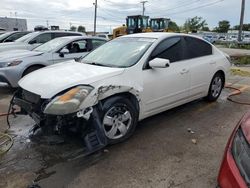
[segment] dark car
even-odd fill
[[[230,137],[227,144],[218,177],[218,187],[223,188],[250,188],[250,112],[248,112],[239,122]]]
[[[1,35],[0,38],[0,43],[8,42],[12,42],[24,36],[25,35],[29,34],[31,32],[27,31],[14,31],[10,32],[7,32]]]

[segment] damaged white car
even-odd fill
[[[82,135],[89,150],[94,151],[106,145],[123,141],[133,134],[138,121],[153,115],[205,96],[208,101],[216,101],[224,86],[230,65],[228,58],[213,45],[199,38],[190,35],[170,33],[144,33],[120,37],[101,46],[89,54],[79,63],[68,62],[47,67],[39,70],[26,76],[19,82],[20,88],[13,98],[12,105],[17,105],[21,107],[23,113],[29,114],[36,122],[38,127],[46,131],[59,132],[74,130]]]

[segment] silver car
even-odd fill
[[[18,87],[17,82],[24,76],[31,72],[46,66],[65,61],[70,60],[76,60],[84,56],[88,53],[94,49],[108,41],[104,38],[81,36],[70,36],[68,37],[63,37],[54,39],[38,47],[31,51],[27,50],[15,50],[3,52],[0,53],[0,82],[8,83],[12,87]]]
[[[22,37],[13,42],[3,43],[0,44],[0,52],[5,51],[20,49],[32,50],[33,49],[40,45],[45,43],[55,38],[67,36],[82,36],[85,34],[76,32],[60,31],[42,31],[40,32],[33,32]]]

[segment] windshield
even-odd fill
[[[22,37],[16,40],[16,42],[25,42],[29,40],[30,38],[34,38],[32,37],[37,35],[37,32],[32,32],[34,33],[30,33],[26,35],[25,35]]]
[[[67,38],[57,38],[52,40],[51,40],[48,42],[41,45],[34,49],[33,50],[33,51],[46,52],[51,52],[58,49],[58,48],[66,42],[70,40]]]
[[[7,32],[3,34],[1,34],[0,39],[1,40],[9,36],[12,32]]]
[[[137,63],[139,60],[143,55],[156,39],[150,38],[118,38],[105,44],[101,46],[83,58],[83,62],[102,66],[115,67],[129,67]]]

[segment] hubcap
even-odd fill
[[[132,117],[130,111],[125,107],[127,106],[116,106],[109,109],[104,116],[103,121],[104,131],[106,136],[110,139],[118,139],[122,137],[126,134],[130,127],[132,123]]]
[[[215,77],[212,83],[212,89],[211,87],[212,96],[215,98],[219,96],[222,86],[222,81],[220,77]]]

